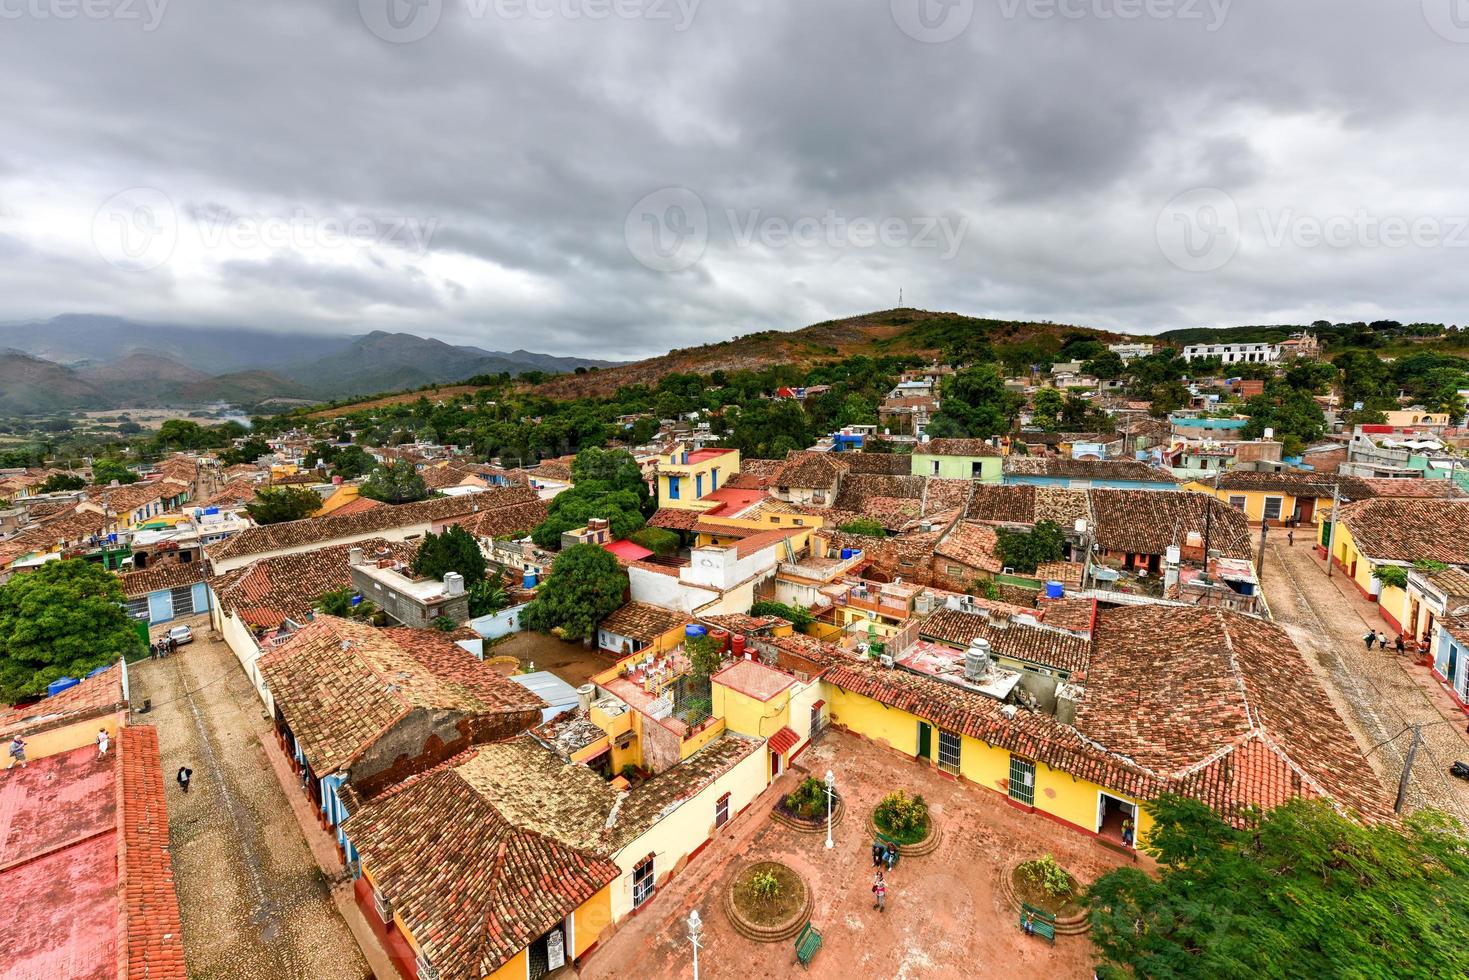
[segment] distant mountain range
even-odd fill
[[[365,335],[336,337],[277,333],[253,329],[186,327],[137,323],[117,317],[68,315],[41,322],[0,324],[0,413],[13,415],[114,407],[190,406],[225,401],[247,408],[292,401],[309,402],[460,381],[479,374],[574,371],[578,367],[611,367],[617,362],[549,355],[521,350],[502,352],[451,344],[406,333],[373,332]]]

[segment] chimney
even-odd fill
[[[349,565],[362,565],[364,556],[362,547],[353,547],[349,549],[348,555]]]
[[[460,573],[454,572],[449,572],[445,574],[443,581],[445,588],[445,592],[448,596],[455,597],[463,594],[465,590],[463,577]]]

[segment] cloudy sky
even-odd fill
[[[1469,320],[1462,289],[1469,262],[1469,4],[1461,0],[770,0],[0,0],[0,321],[88,311],[165,322],[331,332],[407,330],[487,347],[631,358],[769,327],[785,329],[898,304],[994,316],[1042,318],[1144,332],[1178,327],[1339,319]]]

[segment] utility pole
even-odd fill
[[[1326,557],[1327,565],[1327,576],[1332,577],[1332,564],[1334,557],[1334,545],[1338,520],[1338,512],[1340,500],[1340,485],[1338,476],[1338,481],[1334,486],[1328,538],[1328,553]]]
[[[1417,750],[1421,742],[1421,724],[1414,724],[1413,729],[1413,739],[1408,750],[1400,780],[1394,810],[1395,814],[1401,814],[1404,806],[1412,769]]]
[[[1257,587],[1262,587],[1263,579],[1263,565],[1268,529],[1268,521],[1264,518],[1262,512],[1262,523],[1259,547],[1256,565],[1256,581]]]

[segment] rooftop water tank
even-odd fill
[[[705,636],[707,632],[706,628],[697,624],[690,624],[686,627],[685,634],[687,638],[693,638]]]
[[[54,696],[66,690],[76,686],[81,682],[77,679],[72,677],[65,676],[55,680],[48,685],[47,690],[47,696]]]
[[[523,588],[528,590],[536,588],[538,582],[538,578],[536,572],[532,568],[528,567],[524,569],[523,580]]]
[[[1046,581],[1046,598],[1051,599],[1060,599],[1064,598],[1064,584],[1059,581]]]
[[[964,670],[965,679],[971,681],[980,681],[990,667],[990,642],[982,637],[973,639],[965,653]]]
[[[842,548],[840,552],[840,556],[842,560],[850,560],[853,556],[853,550],[849,548]]]

